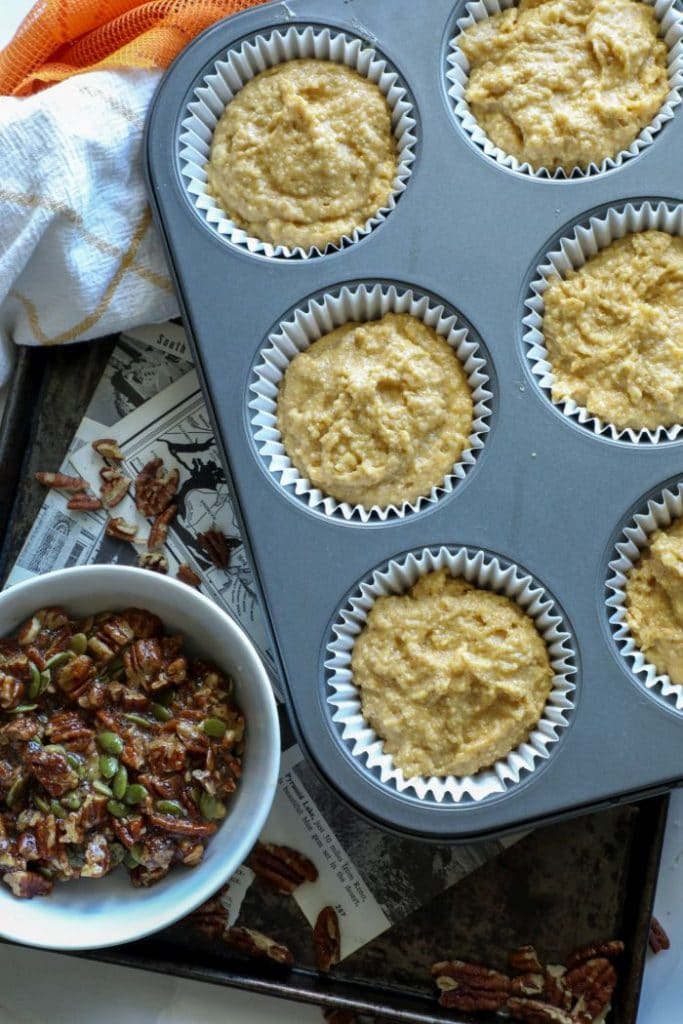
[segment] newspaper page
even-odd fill
[[[122,470],[133,479],[148,460],[160,456],[167,468],[177,467],[181,478],[175,500],[178,508],[164,550],[172,576],[180,563],[188,562],[201,578],[201,589],[243,625],[270,668],[277,696],[279,690],[268,638],[206,408],[182,327],[172,323],[139,328],[120,337],[63,463],[61,471],[87,479],[97,493],[101,463],[90,442],[103,437],[114,437],[125,454]],[[293,896],[311,925],[324,905],[334,905],[342,922],[342,957],[350,954],[511,844],[514,839],[444,847],[393,837],[388,843],[383,832],[370,826],[339,801],[308,764],[296,744],[283,749],[278,791],[261,839],[290,846],[308,855],[319,871],[318,881],[297,888]],[[50,570],[88,563],[135,564],[146,539],[150,524],[140,516],[131,497],[116,507],[116,514],[140,525],[138,546],[106,537],[107,511],[70,512],[65,495],[49,491],[6,585]],[[197,534],[216,525],[229,538],[230,564],[226,570],[216,568],[197,543]],[[239,920],[240,906],[255,876],[245,865],[234,875],[224,899],[231,924]]]

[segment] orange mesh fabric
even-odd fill
[[[146,68],[165,68],[184,46],[197,34],[219,19],[250,7],[263,0],[95,0],[37,0],[8,46],[0,52],[0,94],[25,96],[78,73],[97,69],[133,67]]]

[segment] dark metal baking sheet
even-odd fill
[[[658,197],[681,202],[680,167],[683,162],[683,116],[679,111],[644,152],[613,172],[569,181],[537,180],[502,169],[465,138],[449,109],[443,72],[444,52],[465,0],[434,0],[419,6],[412,0],[294,0],[287,4],[268,4],[214,25],[183,52],[159,87],[148,121],[148,181],[198,363],[242,514],[243,537],[250,550],[287,686],[288,704],[299,739],[318,771],[352,805],[388,827],[425,836],[466,839],[505,831],[660,792],[681,780],[681,715],[651,699],[614,648],[606,623],[604,584],[612,534],[629,508],[649,490],[681,472],[681,443],[630,447],[593,436],[557,412],[534,384],[521,342],[523,307],[527,277],[560,227],[585,220],[592,211],[639,198]],[[345,595],[370,571],[404,552],[443,544],[481,548],[502,555],[534,574],[560,604],[576,637],[578,667],[576,704],[570,725],[544,764],[503,795],[480,801],[438,804],[394,791],[352,755],[330,718],[323,661],[327,632]],[[253,361],[274,326],[313,295],[357,281],[397,282],[441,298],[473,324],[489,350],[495,371],[494,424],[484,450],[464,482],[430,510],[382,525],[341,522],[310,511],[275,482],[256,453],[248,416],[248,385]],[[253,255],[218,238],[193,209],[181,178],[178,154],[179,127],[197,85],[225,51],[240,40],[273,28],[322,23],[356,36],[359,29],[397,68],[413,95],[420,118],[416,168],[395,210],[366,239],[332,255],[306,260],[276,260]],[[641,745],[646,735],[646,756],[626,756],[630,743]]]

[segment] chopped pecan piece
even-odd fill
[[[571,953],[567,960],[567,970],[569,971],[586,961],[598,958],[604,958],[610,960],[615,959],[623,953],[624,949],[624,943],[619,940],[611,940],[606,942],[590,944],[577,949]]]
[[[27,751],[26,758],[27,767],[42,786],[52,796],[57,797],[61,796],[78,785],[79,781],[78,775],[70,766],[65,756],[57,751],[47,750],[37,747],[37,749]],[[32,743],[28,746],[37,746]]]
[[[670,941],[668,935],[657,918],[653,916],[651,920],[648,941],[650,947],[655,954],[670,948]]]
[[[557,964],[550,964],[546,966],[543,993],[544,997],[551,1005],[568,1010],[571,1006],[572,998],[565,981],[566,973],[566,966]]]
[[[147,542],[147,548],[151,551],[162,547],[166,543],[169,525],[177,513],[177,505],[171,504],[162,512],[155,519],[149,534]]]
[[[92,448],[103,458],[119,462],[123,460],[124,454],[119,447],[115,439],[107,438],[92,441]]]
[[[147,551],[139,555],[138,562],[138,567],[165,575],[168,573],[168,562],[164,555],[157,552],[151,552]]]
[[[294,961],[293,955],[286,945],[280,943],[260,932],[243,927],[232,927],[225,931],[223,937],[227,943],[246,955],[256,958],[268,958],[282,965],[291,965]]]
[[[82,491],[75,494],[67,501],[67,508],[74,511],[95,511],[101,509],[103,505],[102,501],[95,496]]]
[[[514,1019],[522,1021],[526,1024],[575,1024],[574,1020],[565,1010],[534,999],[517,997],[511,997],[507,1003],[507,1007]]]
[[[529,996],[534,996],[543,994],[545,990],[545,977],[544,973],[526,973],[517,976],[512,979],[511,986],[511,990],[514,995]]]
[[[100,496],[103,506],[108,509],[113,508],[121,502],[128,492],[131,482],[119,469],[113,468],[106,468],[100,471],[102,482],[100,489]]]
[[[442,1006],[468,1012],[483,1010],[497,1011],[507,1003],[511,982],[509,977],[501,972],[477,964],[473,964],[458,960],[436,962],[432,965],[431,972],[441,993],[438,1001]]]
[[[577,1002],[572,1011],[572,1019],[583,1024],[590,1024],[609,1004],[617,982],[617,976],[613,964],[603,956],[583,962],[566,973],[566,985]]]
[[[333,965],[339,962],[340,956],[340,932],[338,915],[332,906],[326,906],[319,913],[313,929],[313,941],[316,965],[319,971],[328,972]]]
[[[508,954],[508,962],[511,968],[516,971],[523,974],[530,973],[538,974],[543,972],[543,968],[540,963],[536,949],[531,945],[525,945],[511,950]]]
[[[80,871],[81,877],[99,878],[107,874],[111,866],[111,861],[108,843],[106,837],[101,834],[95,834],[89,840],[86,847],[84,856],[85,862]]]
[[[127,521],[122,517],[115,517],[108,520],[105,530],[106,535],[114,539],[125,541],[134,542],[137,535],[137,526]]]
[[[156,458],[149,461],[142,469],[135,479],[135,502],[138,509],[145,517],[152,517],[159,515],[170,505],[177,490],[179,479],[179,473],[177,469],[164,472],[162,459]]]
[[[25,691],[25,685],[18,679],[13,676],[0,671],[0,708],[7,710],[11,710],[19,705]]]
[[[231,553],[231,548],[236,545],[236,541],[231,541],[222,531],[214,527],[197,535],[197,541],[199,545],[216,568],[221,569],[225,569],[229,566]]]
[[[3,880],[17,897],[22,898],[32,898],[38,895],[46,895],[53,889],[53,882],[45,878],[41,875],[35,872],[18,870],[6,873],[2,877]]]
[[[68,744],[71,749],[81,752],[87,748],[95,734],[94,730],[88,727],[79,713],[74,711],[64,711],[53,715],[49,721],[45,731],[51,742],[57,744]]]
[[[192,568],[188,563],[181,563],[176,573],[176,578],[182,582],[196,589],[201,585],[201,578]]]
[[[259,876],[279,891],[285,893],[291,893],[306,881],[317,881],[318,871],[314,864],[304,855],[286,846],[258,842],[247,860],[247,865]]]
[[[71,492],[78,492],[87,490],[89,484],[85,480],[79,477],[75,477],[59,472],[37,472],[35,475],[36,480],[41,484],[50,488],[63,490]]]
[[[86,655],[78,655],[57,669],[54,680],[58,688],[65,693],[76,699],[82,695],[94,682],[97,674],[95,665],[92,659]]]

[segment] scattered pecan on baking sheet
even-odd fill
[[[138,556],[138,567],[164,575],[168,574],[168,561],[165,556],[158,552],[145,551]]]
[[[228,944],[248,956],[254,958],[267,958],[279,964],[287,966],[292,965],[294,961],[293,955],[287,946],[258,931],[240,926],[235,926],[225,931],[223,937]]]
[[[197,542],[214,566],[219,569],[225,569],[229,566],[232,548],[238,543],[233,539],[229,538],[215,526],[197,535]]]
[[[92,447],[102,458],[118,462],[124,460],[124,453],[119,447],[115,439],[107,438],[103,438],[92,441]]]
[[[313,945],[316,965],[319,971],[326,972],[340,960],[341,936],[338,915],[332,906],[325,906],[318,915],[313,930]]]
[[[145,464],[137,476],[135,482],[135,503],[138,510],[141,514],[149,518],[158,516],[171,504],[177,491],[179,480],[179,472],[176,468],[166,472],[161,458],[154,458]]]
[[[670,940],[665,930],[657,918],[653,916],[651,920],[648,941],[651,950],[655,954],[670,948]]]
[[[178,567],[176,574],[176,578],[187,585],[197,589],[201,586],[201,578],[192,568],[188,563],[181,563]]]
[[[258,842],[247,860],[247,864],[255,874],[280,892],[289,894],[306,881],[315,881],[318,877],[318,871],[314,864],[303,854],[286,846],[270,843]]]
[[[61,607],[38,609],[11,638],[0,639],[0,875],[13,892],[22,897],[47,894],[56,882],[81,877],[101,877],[123,862],[135,886],[148,886],[164,877],[175,863],[194,867],[202,858],[206,842],[216,830],[240,777],[245,720],[232,700],[232,682],[209,662],[185,656],[182,636],[166,635],[159,617],[137,608],[74,619]]]
[[[85,480],[79,477],[75,477],[59,472],[36,472],[35,477],[38,482],[44,486],[54,489],[59,489],[72,492],[78,492],[87,490],[89,484]]]

